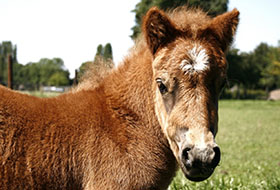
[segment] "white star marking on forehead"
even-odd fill
[[[208,55],[206,54],[206,50],[200,46],[195,45],[193,48],[194,49],[189,50],[188,53],[189,59],[186,59],[181,62],[180,67],[185,73],[185,74],[190,73],[197,72],[201,72],[209,68]]]

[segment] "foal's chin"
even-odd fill
[[[181,168],[186,178],[190,180],[190,181],[199,182],[207,179],[211,176],[215,169],[216,168],[193,168],[187,169],[186,166],[181,166]]]

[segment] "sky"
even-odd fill
[[[30,62],[36,62],[43,58],[51,58],[58,57],[63,59],[66,67],[70,72],[73,78],[74,72],[84,62],[93,60],[95,55],[97,46],[101,44],[111,43],[113,51],[113,57],[116,64],[122,61],[123,57],[127,54],[128,50],[133,46],[133,42],[129,36],[133,33],[131,29],[135,23],[135,15],[132,11],[140,0],[123,0],[119,1],[113,0],[26,0],[0,0],[0,21],[1,25],[0,34],[0,43],[3,41],[10,41],[17,46],[17,54],[18,62],[22,64],[26,64]],[[240,11],[240,22],[235,40],[233,45],[234,47],[246,52],[252,51],[257,45],[263,42],[276,46],[280,37],[280,0],[231,0],[228,6],[229,10],[236,8]]]

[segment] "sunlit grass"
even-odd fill
[[[180,189],[184,190],[191,189],[267,189],[280,189],[280,102],[258,101],[220,101],[219,112],[219,131],[216,139],[221,148],[222,156],[220,164],[216,169],[215,173],[207,180],[198,183],[187,181],[180,170],[170,186],[172,190]]]
[[[22,91],[20,92],[24,93],[34,96],[40,97],[42,98],[53,97],[57,96],[61,94],[60,92],[50,92],[34,91]]]

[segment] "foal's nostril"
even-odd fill
[[[182,158],[184,161],[186,167],[191,167],[190,156],[189,158],[190,154],[189,156],[191,148],[190,147],[186,147],[182,152]]]
[[[183,159],[187,160],[189,157],[188,158],[189,151],[192,149],[188,147],[184,149],[182,153]]]
[[[215,154],[213,159],[211,163],[213,167],[215,167],[219,164],[220,160],[221,153],[219,147],[217,146],[213,148],[213,150]]]

